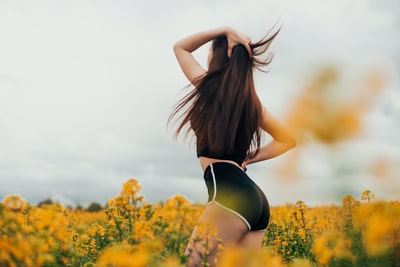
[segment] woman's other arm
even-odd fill
[[[287,127],[283,125],[280,121],[276,119],[263,108],[263,113],[261,125],[261,128],[269,134],[270,134],[273,139],[268,143],[260,148],[259,153],[254,157],[246,161],[246,164],[256,163],[257,162],[270,159],[278,156],[284,153],[292,148],[296,146],[296,141],[292,135]]]

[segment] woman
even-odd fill
[[[272,56],[262,57],[279,31],[254,43],[245,35],[227,26],[194,34],[175,43],[174,50],[177,60],[184,74],[195,88],[178,103],[171,115],[170,119],[177,115],[180,120],[175,136],[183,131],[187,134],[192,130],[196,138],[197,154],[202,169],[209,196],[208,204],[200,218],[200,223],[214,226],[218,235],[212,240],[211,252],[206,255],[210,266],[215,265],[219,244],[226,248],[237,246],[248,248],[260,248],[269,220],[269,205],[264,193],[245,173],[247,165],[275,157],[294,147],[295,141],[286,127],[270,115],[260,102],[255,90],[253,75],[254,68],[258,69],[269,64]],[[210,244],[210,240],[200,240],[195,228],[186,251],[189,259],[189,266],[200,266],[205,256],[196,248],[203,242]],[[212,40],[208,58],[208,70],[202,68],[191,53]],[[272,141],[261,147],[262,130],[272,136]]]

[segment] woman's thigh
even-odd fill
[[[263,231],[250,231],[244,234],[240,240],[239,239],[238,245],[243,248],[248,249],[260,249],[262,246],[262,242],[265,234],[265,230],[261,230]]]
[[[205,209],[200,218],[198,227],[193,232],[188,245],[186,252],[189,258],[189,266],[202,266],[200,265],[206,257],[211,267],[215,261],[218,251],[218,247],[223,246],[221,247],[228,248],[238,245],[243,236],[248,232],[248,228],[244,221],[236,215],[215,203],[210,203]],[[205,232],[204,229],[208,229]]]

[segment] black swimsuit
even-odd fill
[[[270,217],[270,211],[268,202],[266,197],[262,191],[249,177],[245,172],[234,164],[223,162],[209,164],[204,173],[204,177],[208,192],[208,204],[214,203],[224,208],[233,213],[243,220],[247,226],[249,230],[254,231],[265,230],[268,225]]]

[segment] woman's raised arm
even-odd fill
[[[251,54],[250,42],[251,42],[250,38],[228,27],[223,27],[214,29],[197,33],[189,36],[175,43],[173,48],[175,55],[182,70],[185,75],[190,82],[192,82],[198,77],[204,74],[206,71],[193,56],[192,53],[193,52],[203,45],[215,39],[220,36],[225,35],[228,41],[228,48],[227,55],[230,56],[231,51],[234,46],[238,44],[243,44],[249,52],[250,56]]]

